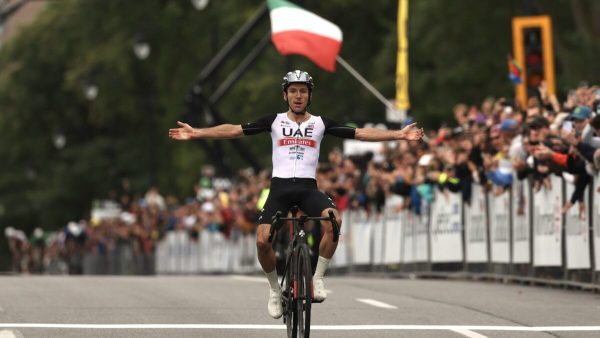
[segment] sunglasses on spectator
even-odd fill
[[[540,144],[540,142],[538,141],[529,141],[529,145],[534,146],[536,146]]]

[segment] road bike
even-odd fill
[[[314,298],[310,253],[308,248],[304,226],[309,221],[330,221],[333,228],[333,242],[337,242],[339,238],[339,227],[333,211],[329,210],[329,217],[309,217],[305,214],[297,218],[298,206],[294,206],[290,209],[292,217],[286,218],[282,216],[282,212],[278,211],[272,219],[268,242],[272,242],[275,232],[280,228],[284,221],[291,221],[290,234],[291,238],[286,251],[286,262],[281,282],[283,313],[283,320],[286,325],[288,337],[301,337],[308,338],[310,334],[311,304],[323,302]]]

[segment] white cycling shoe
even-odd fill
[[[282,314],[282,313],[281,290],[274,290],[270,289],[270,294],[268,304],[268,311],[269,315],[275,319],[281,318]]]
[[[314,278],[313,281],[313,288],[314,288],[313,292],[313,296],[315,300],[321,301],[325,300],[327,296],[327,292],[326,292],[323,278]]]

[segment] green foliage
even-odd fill
[[[201,166],[211,161],[197,144],[172,142],[167,139],[167,130],[184,117],[186,94],[202,69],[246,21],[254,15],[261,1],[212,1],[205,11],[196,11],[188,1],[162,0],[135,1],[65,0],[50,2],[46,11],[0,50],[0,200],[5,211],[0,217],[0,225],[21,227],[29,231],[35,226],[58,228],[70,220],[86,217],[92,198],[106,197],[118,189],[122,177],[129,177],[135,192],[142,193],[150,186],[153,166],[160,191],[190,197]],[[410,81],[412,112],[420,123],[432,128],[451,119],[451,107],[459,101],[478,105],[486,96],[512,96],[514,91],[508,80],[505,57],[512,50],[510,18],[523,13],[521,1],[462,1],[414,0],[410,3],[409,33]],[[317,81],[311,110],[344,122],[384,121],[384,106],[339,64],[335,73],[325,73],[301,56],[282,57],[270,45],[216,107],[228,123],[239,123],[285,110],[280,91],[281,76],[289,69],[307,69]],[[397,47],[397,2],[391,1],[305,0],[302,6],[338,24],[345,35],[341,55],[387,97],[394,97]],[[583,79],[598,84],[600,76],[598,25],[593,19],[600,5],[590,0],[571,5],[568,0],[552,1],[538,1],[540,11],[550,14],[554,21],[558,86],[562,94]],[[270,28],[268,20],[263,20],[249,37],[208,81],[204,89],[212,93]],[[267,134],[244,141],[263,166],[270,167],[270,141]],[[147,60],[136,60],[131,48],[135,35],[144,33],[153,48]],[[223,142],[227,162],[235,166],[246,165],[229,143]],[[91,81],[99,88],[98,97],[91,102],[84,97],[83,86]],[[52,142],[58,133],[66,136],[66,145],[59,149]],[[329,139],[323,149],[342,144],[338,139]]]

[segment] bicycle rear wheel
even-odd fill
[[[310,326],[312,297],[312,277],[311,262],[308,247],[304,244],[299,247],[297,259],[297,265],[298,269],[297,276],[297,291],[298,296],[296,301],[298,317],[298,337],[308,338],[310,335]]]

